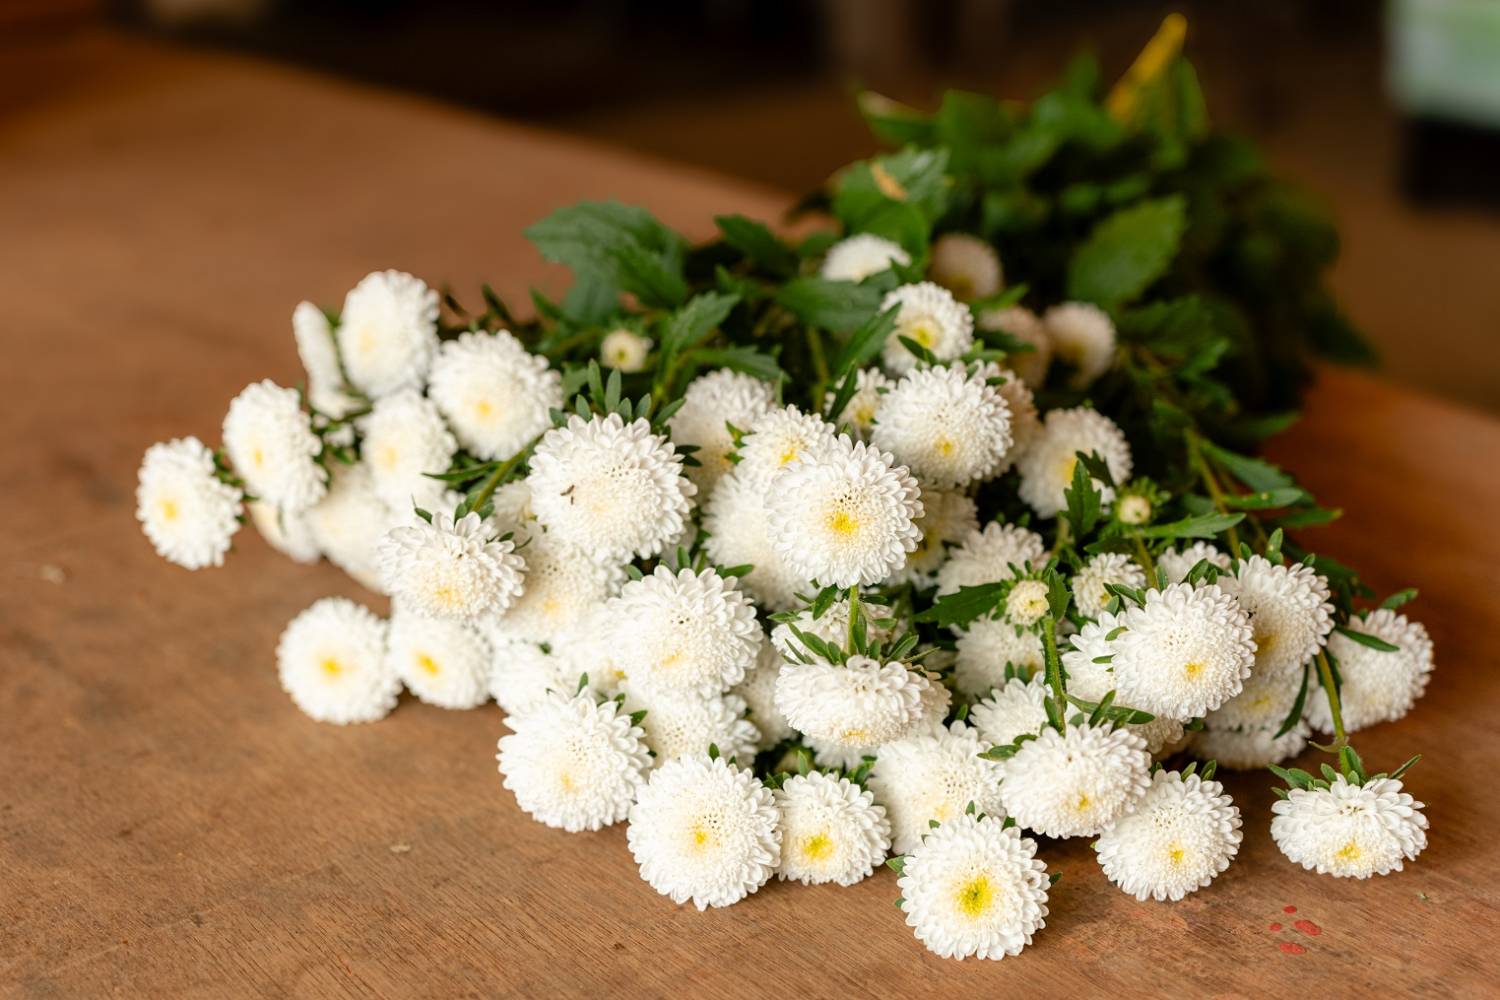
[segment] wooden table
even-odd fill
[[[736,907],[702,914],[674,906],[640,881],[619,828],[571,837],[530,822],[502,789],[493,764],[499,709],[451,713],[407,701],[384,723],[344,729],[309,722],[277,687],[274,640],[289,617],[327,592],[366,596],[331,567],[302,568],[272,554],[249,529],[229,568],[190,575],[155,558],[133,522],[134,469],[149,442],[189,432],[214,441],[226,401],[248,380],[300,378],[289,329],[290,309],[302,296],[333,303],[367,270],[394,265],[468,291],[485,277],[513,296],[534,280],[558,284],[519,235],[521,227],[561,203],[603,195],[643,204],[697,236],[715,211],[774,217],[782,196],[411,100],[267,67],[88,35],[4,52],[0,130],[0,302],[5,302],[0,543],[0,988],[9,995],[788,995],[1158,994],[1328,997],[1381,988],[1405,995],[1494,994],[1498,804],[1493,788],[1500,739],[1491,716],[1500,686],[1500,536],[1484,533],[1500,508],[1500,424],[1360,376],[1328,373],[1279,455],[1346,518],[1315,536],[1325,550],[1360,567],[1383,592],[1412,582],[1438,647],[1439,670],[1417,713],[1362,740],[1369,762],[1387,768],[1414,751],[1428,756],[1409,778],[1433,821],[1429,851],[1404,873],[1364,884],[1321,878],[1286,864],[1270,842],[1268,775],[1232,779],[1248,832],[1239,860],[1211,887],[1178,904],[1138,904],[1107,885],[1083,840],[1043,849],[1048,865],[1061,872],[1046,929],[1019,959],[945,962],[921,949],[894,908],[894,876],[887,870],[849,890],[773,884]],[[1291,930],[1285,906],[1323,928],[1316,938]]]

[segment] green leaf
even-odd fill
[[[1113,306],[1132,301],[1166,272],[1177,252],[1186,223],[1185,199],[1180,195],[1174,195],[1119,210],[1099,223],[1086,241],[1076,248],[1068,265],[1067,286],[1069,298]]]
[[[1002,594],[1009,586],[1009,582],[993,582],[972,586],[963,586],[955,593],[939,597],[930,608],[916,616],[916,620],[932,622],[941,627],[964,626],[976,619],[993,611],[997,606]]]
[[[886,859],[886,865],[899,875],[904,874],[904,870],[906,859],[905,855],[896,855]]]
[[[1306,491],[1296,487],[1284,487],[1237,496],[1227,496],[1223,498],[1224,505],[1232,509],[1241,510],[1260,510],[1284,508],[1301,502],[1308,497]]]
[[[1388,776],[1393,779],[1398,779],[1408,771],[1408,770],[1422,759],[1423,754],[1416,754],[1405,762]]]
[[[1239,454],[1204,440],[1200,445],[1206,454],[1247,487],[1256,491],[1272,491],[1296,486],[1295,481],[1282,470],[1266,461]]]
[[[684,240],[643,209],[608,201],[580,203],[559,209],[526,229],[524,234],[536,245],[545,259],[568,266],[577,274],[590,274],[616,288],[633,293],[648,306],[667,308],[678,306],[687,298],[688,290],[683,274]]]
[[[813,277],[799,277],[787,282],[776,295],[776,301],[808,325],[840,333],[854,330],[871,321],[879,309],[883,294],[873,286]]]
[[[779,276],[794,274],[800,261],[795,251],[772,233],[767,226],[742,215],[732,214],[715,217],[715,221],[726,243],[743,253],[752,263],[764,270]]]
[[[1305,663],[1303,666],[1301,683],[1297,696],[1291,709],[1272,738],[1279,739],[1293,728],[1302,717],[1306,698],[1309,687],[1309,668]]]
[[[705,367],[723,367],[748,374],[765,381],[776,383],[786,378],[786,374],[781,368],[775,358],[750,346],[735,346],[723,348],[697,349],[693,353],[693,360]]]
[[[1244,519],[1245,514],[1228,514],[1210,513],[1192,516],[1168,523],[1139,529],[1137,533],[1140,537],[1173,539],[1180,538],[1211,538],[1230,527],[1237,525]]]
[[[1093,479],[1082,460],[1074,464],[1072,481],[1064,492],[1067,505],[1066,514],[1075,538],[1083,538],[1089,534],[1102,516],[1102,494],[1093,484]]]
[[[659,370],[664,371],[670,370],[678,355],[702,342],[725,320],[739,301],[738,296],[707,292],[694,297],[670,317],[661,338]]]
[[[1400,647],[1376,636],[1346,627],[1340,627],[1335,630],[1341,635],[1355,642],[1375,650],[1385,652],[1394,652],[1399,651]]]
[[[1393,594],[1381,603],[1380,607],[1389,610],[1396,610],[1417,597],[1419,592],[1414,588],[1407,588]]]

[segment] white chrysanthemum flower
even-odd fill
[[[687,467],[684,472],[704,493],[711,491],[716,483],[734,468],[735,443],[729,425],[743,432],[751,430],[774,407],[774,392],[771,384],[748,375],[727,369],[719,369],[695,378],[684,392],[682,406],[667,421],[672,440],[680,445],[697,447],[693,456],[700,465]]]
[[[1148,497],[1139,493],[1131,493],[1117,499],[1116,515],[1121,522],[1128,525],[1144,525],[1148,523],[1153,513],[1152,502]]]
[[[636,373],[645,370],[647,360],[654,343],[652,339],[626,328],[618,328],[607,333],[600,344],[599,363],[605,367],[616,369],[624,373]]]
[[[1070,582],[1075,605],[1083,616],[1093,618],[1103,612],[1113,598],[1105,586],[1111,584],[1143,590],[1147,585],[1145,573],[1130,556],[1120,553],[1101,553],[1090,558]]]
[[[812,752],[813,763],[820,768],[842,771],[853,771],[867,762],[873,763],[876,754],[874,750],[853,749],[840,744],[820,741],[804,737],[802,741]],[[925,732],[919,722],[917,729]]]
[[[771,629],[770,640],[785,659],[795,660],[804,649],[803,645],[791,630],[792,626],[803,632],[842,648],[847,641],[849,618],[849,600],[845,596],[833,602],[820,617],[814,618],[809,608],[799,608],[795,611],[796,619],[792,622],[778,623]],[[866,621],[867,633],[870,640],[888,643],[895,637],[900,623],[882,625],[877,622],[887,618],[889,611],[884,605],[862,603],[862,614]]]
[[[934,240],[930,252],[929,277],[950,291],[959,300],[970,302],[992,296],[1001,290],[1003,283],[1003,270],[999,256],[988,242],[972,235],[960,233],[948,233]]]
[[[1227,868],[1237,853],[1242,839],[1240,812],[1219,782],[1202,779],[1196,774],[1183,778],[1179,772],[1162,770],[1155,774],[1149,789],[1125,814],[1102,832],[1095,845],[1098,861],[1108,879],[1137,900],[1177,901],[1208,884]]]
[[[873,445],[892,454],[922,480],[940,487],[961,487],[993,476],[1000,468],[1012,444],[1009,409],[1003,397],[981,374],[969,375],[963,364],[917,369],[905,375],[884,397],[871,438]]]
[[[550,411],[564,405],[561,378],[543,358],[532,354],[508,331],[493,333],[471,331],[441,345],[431,370],[429,395],[445,418],[466,450],[483,459],[496,460],[510,459],[551,425]]]
[[[455,522],[442,513],[434,514],[430,523],[414,516],[408,525],[391,529],[380,543],[379,554],[382,579],[390,594],[410,603],[413,609],[432,616],[474,620],[503,613],[522,592],[525,563],[510,541],[493,538],[477,513],[471,512]]]
[[[1025,734],[1035,735],[1049,722],[1043,702],[1049,692],[1045,679],[1041,674],[1036,674],[1029,682],[1015,677],[997,686],[989,696],[973,704],[969,713],[968,720],[978,732],[982,740],[995,745],[1006,745]]]
[[[373,484],[382,501],[394,511],[407,512],[416,507],[430,510],[440,506],[446,489],[443,482],[429,474],[444,473],[449,469],[458,444],[434,402],[424,397],[416,389],[403,389],[379,399],[361,423],[363,432],[362,453],[373,477]]]
[[[1045,544],[1039,534],[1019,526],[990,522],[980,530],[971,532],[950,555],[937,574],[938,596],[955,593],[962,587],[1007,580],[1015,575],[1011,567],[1040,566],[1045,560]]]
[[[800,592],[817,589],[798,575],[776,550],[769,527],[763,486],[736,471],[721,478],[706,502],[703,513],[703,527],[707,535],[704,548],[716,564],[726,566],[752,565],[751,571],[739,579],[740,586],[770,612],[786,610],[800,603],[796,595]]]
[[[918,721],[911,731],[911,735],[925,734],[937,735],[946,730],[948,716],[952,707],[953,697],[940,674],[929,670],[921,672],[928,683],[921,691],[921,713]]]
[[[708,696],[692,693],[681,694],[649,689],[639,690],[633,687],[628,676],[622,685],[626,695],[625,708],[631,711],[644,709],[646,713],[641,723],[649,748],[654,752],[656,764],[686,756],[701,755],[714,745],[724,758],[736,761],[738,766],[749,769],[753,764],[759,742],[759,730],[753,722],[746,718],[747,706],[743,699],[731,693]]]
[[[1043,517],[1052,517],[1066,508],[1065,490],[1071,485],[1078,454],[1099,453],[1116,483],[1130,479],[1133,462],[1129,444],[1120,428],[1106,416],[1088,407],[1050,411],[1046,416],[1041,431],[1016,464],[1022,478],[1019,491],[1021,498]],[[1114,489],[1095,479],[1094,484],[1107,504],[1114,499]]]
[[[1201,716],[1240,693],[1254,663],[1254,645],[1249,618],[1234,598],[1213,584],[1195,588],[1187,584],[1174,584],[1161,591],[1147,591],[1145,606],[1129,608],[1119,619],[1125,630],[1116,639],[1111,667],[1120,703],[1161,716],[1183,719]]]
[[[1008,334],[1032,349],[1008,353],[1004,364],[1016,372],[1029,388],[1038,389],[1045,383],[1052,356],[1051,340],[1043,323],[1031,310],[1018,306],[989,310],[980,317],[979,326],[984,329]]]
[[[1019,954],[1045,924],[1049,883],[1044,863],[1035,858],[1036,844],[994,816],[962,815],[932,831],[906,858],[898,884],[908,925],[928,949],[943,958],[978,958],[998,960]]]
[[[1425,691],[1433,668],[1433,644],[1425,627],[1389,609],[1379,609],[1350,622],[1350,629],[1371,635],[1399,647],[1394,651],[1377,650],[1335,633],[1329,640],[1328,650],[1336,659],[1342,683],[1340,690],[1341,715],[1345,730],[1351,732],[1382,722],[1393,721],[1406,715]],[[1333,732],[1332,720],[1326,693],[1315,681],[1307,697],[1306,718],[1319,731]]]
[[[261,535],[272,548],[295,561],[304,564],[314,563],[319,559],[321,552],[308,521],[309,510],[303,511],[280,510],[264,502],[254,501],[245,505],[245,509]]]
[[[368,463],[362,462],[352,466],[335,464],[329,490],[325,498],[306,513],[307,522],[317,546],[330,561],[366,587],[384,593],[384,586],[379,573],[379,543],[389,529],[405,521],[379,498]]]
[[[626,425],[618,413],[586,420],[574,414],[565,427],[553,428],[543,436],[530,461],[529,483],[536,520],[561,539],[603,561],[623,562],[634,556],[649,558],[661,552],[666,544],[681,535],[697,488],[682,475],[682,461],[666,437],[652,433],[649,422],[642,418]]]
[[[1052,837],[1094,836],[1114,821],[1150,786],[1149,770],[1152,762],[1142,737],[1125,729],[1073,724],[1063,734],[1047,726],[1035,740],[1025,741],[1015,755],[1004,762],[1000,794],[1007,813],[1022,827]]]
[[[1006,594],[1005,605],[1005,616],[1007,621],[1023,627],[1029,627],[1038,623],[1050,610],[1049,596],[1050,592],[1046,582],[1036,579],[1025,579],[1015,583]]]
[[[859,370],[856,374],[856,388],[844,409],[836,418],[841,425],[847,423],[860,438],[868,440],[887,390],[895,383],[879,369],[871,367]],[[825,413],[835,397],[835,392],[831,390],[825,394],[824,405]]]
[[[553,643],[562,635],[579,627],[586,616],[601,602],[616,592],[625,579],[623,567],[599,563],[545,531],[537,531],[519,552],[525,561],[524,589],[506,611],[491,623],[494,632],[509,639]]]
[[[1216,729],[1279,728],[1292,710],[1301,687],[1301,676],[1263,673],[1254,669],[1245,681],[1241,692],[1223,703],[1205,716],[1205,724]],[[1308,697],[1309,702],[1314,694],[1310,690]],[[1315,677],[1310,683],[1317,685]]]
[[[700,911],[710,906],[730,906],[769,881],[780,861],[779,816],[772,792],[748,771],[728,765],[723,757],[712,760],[702,753],[667,763],[652,773],[629,814],[627,841],[644,879],[657,891],[680,904],[691,900]]]
[[[1279,724],[1241,729],[1205,728],[1193,735],[1189,748],[1192,754],[1202,760],[1215,760],[1220,766],[1235,770],[1262,770],[1272,764],[1277,764],[1297,755],[1306,747],[1311,732],[1305,722],[1299,720],[1289,731],[1278,737]]]
[[[1291,789],[1286,799],[1273,803],[1272,836],[1281,852],[1294,862],[1320,874],[1363,879],[1402,870],[1404,860],[1414,860],[1426,846],[1427,818],[1422,814],[1423,804],[1402,790],[1402,782],[1389,778],[1374,779],[1360,786],[1349,782],[1339,773],[1328,789]]]
[[[339,724],[374,721],[384,717],[396,704],[402,683],[385,660],[387,625],[367,609],[344,598],[330,597],[319,600],[295,617],[282,633],[277,646],[278,671],[282,687],[302,711],[315,720]]]
[[[492,654],[488,676],[489,693],[507,715],[524,715],[532,711],[543,702],[551,691],[571,696],[577,691],[580,674],[587,672],[579,669],[575,661],[530,641],[509,640],[481,624],[478,629],[491,642]]]
[[[449,619],[432,618],[410,611],[397,602],[390,622],[387,655],[389,667],[415,695],[425,702],[447,709],[471,709],[488,701],[492,652],[489,642],[472,626]]]
[[[1111,368],[1115,356],[1116,334],[1114,325],[1107,313],[1095,305],[1081,302],[1069,302],[1049,308],[1043,316],[1043,322],[1050,338],[1054,355],[1072,368],[1071,383],[1075,388],[1085,388]]]
[[[923,513],[915,522],[921,534],[916,547],[908,554],[906,563],[896,582],[911,582],[921,586],[931,586],[935,574],[946,558],[950,546],[955,546],[979,528],[975,501],[965,494],[957,491],[923,487],[921,493]]]
[[[784,661],[779,651],[769,640],[761,644],[755,663],[740,682],[733,687],[732,693],[742,698],[748,707],[750,721],[754,723],[759,732],[758,748],[764,750],[792,737],[796,734],[776,703],[776,684]]]
[[[531,508],[531,491],[524,478],[505,483],[496,489],[491,498],[492,514],[491,519],[501,534],[512,533],[517,537],[518,543],[539,532],[534,513]]]
[[[1182,582],[1192,568],[1205,559],[1222,571],[1228,571],[1232,564],[1231,558],[1209,542],[1200,541],[1180,550],[1168,550],[1159,555],[1157,559],[1158,568],[1166,575],[1166,582],[1170,584]]]
[[[439,304],[438,294],[419,279],[399,271],[389,270],[369,274],[347,294],[337,332],[338,347],[350,382],[369,396],[377,398],[403,388],[421,386],[438,348],[437,327]]]
[[[832,882],[844,886],[855,884],[872,873],[884,860],[890,848],[890,826],[884,808],[874,803],[872,794],[844,778],[816,772],[791,777],[773,793],[780,812],[779,835],[782,853],[777,877],[810,885]]]
[[[731,583],[712,570],[698,572],[685,568],[675,573],[659,565],[652,574],[626,584],[605,606],[605,623],[617,666],[623,670],[632,689],[711,696],[739,682],[755,663],[763,636],[753,604]]]
[[[1032,390],[1014,370],[1002,367],[992,362],[986,362],[978,371],[1005,402],[1009,412],[1012,443],[995,473],[1000,474],[1010,469],[1041,432],[1041,423]]]
[[[842,435],[825,455],[797,459],[777,476],[767,496],[767,523],[777,551],[794,575],[842,587],[879,584],[902,567],[921,535],[914,521],[924,514],[917,482],[887,454]]]
[[[894,850],[900,854],[915,851],[930,830],[930,821],[945,823],[963,816],[970,802],[983,814],[1004,817],[1000,791],[1001,765],[978,756],[985,749],[975,729],[956,721],[935,734],[925,732],[881,747],[868,783],[878,802],[885,806],[892,825]]]
[[[776,703],[791,726],[815,740],[859,750],[870,750],[906,736],[923,717],[922,692],[929,682],[924,675],[912,671],[899,662],[882,663],[866,656],[852,655],[844,664],[787,662],[782,668],[776,685]]]
[[[917,358],[901,342],[901,338],[909,339],[927,350],[941,363],[957,359],[973,347],[973,314],[946,289],[930,281],[897,287],[885,296],[880,307],[882,311],[899,305],[895,327],[890,334],[883,351],[883,361],[887,368],[898,374],[904,374],[916,366]]]
[[[287,510],[302,511],[318,502],[327,491],[326,471],[316,461],[323,447],[311,426],[310,416],[302,410],[297,390],[283,388],[268,380],[248,385],[230,404],[222,429],[225,454],[251,494],[263,501]]]
[[[1255,668],[1259,673],[1289,675],[1297,673],[1321,648],[1333,626],[1332,609],[1327,581],[1309,566],[1299,563],[1288,566],[1275,565],[1258,555],[1234,565],[1234,574],[1220,577],[1218,583],[1228,593],[1234,596],[1250,618],[1256,646]]]
[[[797,460],[811,460],[834,451],[836,441],[835,428],[816,414],[804,413],[796,407],[788,406],[767,410],[750,424],[747,435],[738,451],[739,461],[735,472],[763,492],[769,486],[773,477]]]
[[[834,244],[828,251],[821,268],[821,277],[826,279],[859,282],[870,276],[887,270],[894,264],[905,266],[911,263],[909,254],[895,242],[869,234],[856,234]]]
[[[1108,612],[1103,612],[1093,621],[1085,622],[1079,631],[1068,638],[1067,644],[1062,647],[1060,656],[1067,679],[1066,685],[1069,694],[1090,702],[1099,702],[1115,685],[1110,663],[1115,651],[1114,639],[1123,619]]]
[[[1147,750],[1154,758],[1159,759],[1183,748],[1187,734],[1186,727],[1182,721],[1164,716],[1157,716],[1150,721],[1138,724],[1128,725],[1125,728],[1139,736],[1145,741]]]
[[[316,411],[339,420],[360,407],[360,401],[348,391],[338,354],[336,337],[327,315],[312,302],[303,301],[293,310],[292,325],[298,353],[308,377],[307,386],[309,402]]]
[[[957,656],[953,679],[959,691],[972,696],[978,696],[1006,684],[1006,668],[1009,664],[1035,673],[1044,669],[1044,657],[1040,633],[1033,630],[1024,629],[1005,619],[983,618],[974,621],[958,635],[956,644]]]
[[[644,734],[614,700],[598,703],[589,691],[574,696],[550,693],[528,711],[506,718],[512,733],[499,739],[497,759],[504,787],[512,791],[521,810],[548,826],[574,832],[598,829],[626,819],[650,768],[650,759],[644,743]]]
[[[220,566],[239,527],[243,506],[241,491],[217,478],[213,453],[195,436],[152,445],[146,452],[139,470],[136,517],[159,556],[193,571],[208,566]]]

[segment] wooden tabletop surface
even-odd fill
[[[0,302],[4,302],[0,574],[0,993],[18,996],[556,996],[1089,995],[1093,993],[1332,997],[1378,988],[1396,995],[1495,995],[1500,802],[1493,789],[1500,735],[1491,717],[1500,689],[1500,538],[1488,532],[1500,507],[1500,424],[1361,376],[1327,373],[1278,455],[1345,518],[1311,538],[1385,591],[1413,583],[1438,649],[1435,679],[1415,714],[1360,739],[1368,763],[1384,768],[1423,752],[1408,781],[1433,823],[1428,851],[1403,873],[1363,884],[1315,876],[1284,862],[1269,838],[1269,775],[1231,778],[1247,827],[1240,859],[1210,887],[1177,904],[1136,903],[1106,883],[1084,840],[1042,847],[1048,866],[1061,872],[1046,928],[1018,959],[956,963],[927,954],[903,924],[889,870],[850,889],[773,884],[735,907],[703,913],[674,906],[640,881],[619,829],[569,836],[528,821],[501,786],[492,755],[503,725],[497,707],[450,713],[405,700],[385,722],[346,729],[312,723],[278,689],[272,653],[290,616],[328,592],[374,600],[329,566],[303,568],[275,555],[248,529],[229,567],[190,575],[155,558],[132,519],[135,466],[151,441],[189,432],[215,441],[226,401],[251,379],[299,380],[288,317],[299,298],[334,303],[367,270],[396,266],[467,291],[488,278],[505,294],[559,281],[520,237],[521,227],[567,201],[608,196],[645,205],[696,236],[725,210],[774,218],[782,195],[288,70],[88,34],[0,53]],[[1289,906],[1322,933],[1294,931]]]

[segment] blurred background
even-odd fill
[[[427,0],[0,0],[0,103],[23,101],[25,91],[4,75],[4,52],[62,32],[108,30],[180,46],[290,63],[693,164],[801,194],[842,164],[875,151],[850,97],[861,86],[925,108],[949,85],[1023,99],[1041,92],[1080,47],[1095,51],[1109,80],[1122,72],[1167,12],[1180,9],[1191,22],[1188,45],[1217,123],[1257,139],[1280,170],[1326,203],[1340,223],[1344,251],[1332,281],[1349,314],[1377,345],[1392,377],[1469,404],[1500,411],[1500,4],[1495,0],[1264,0],[1258,3],[1162,3],[1127,0],[671,0],[529,0],[487,3]]]

